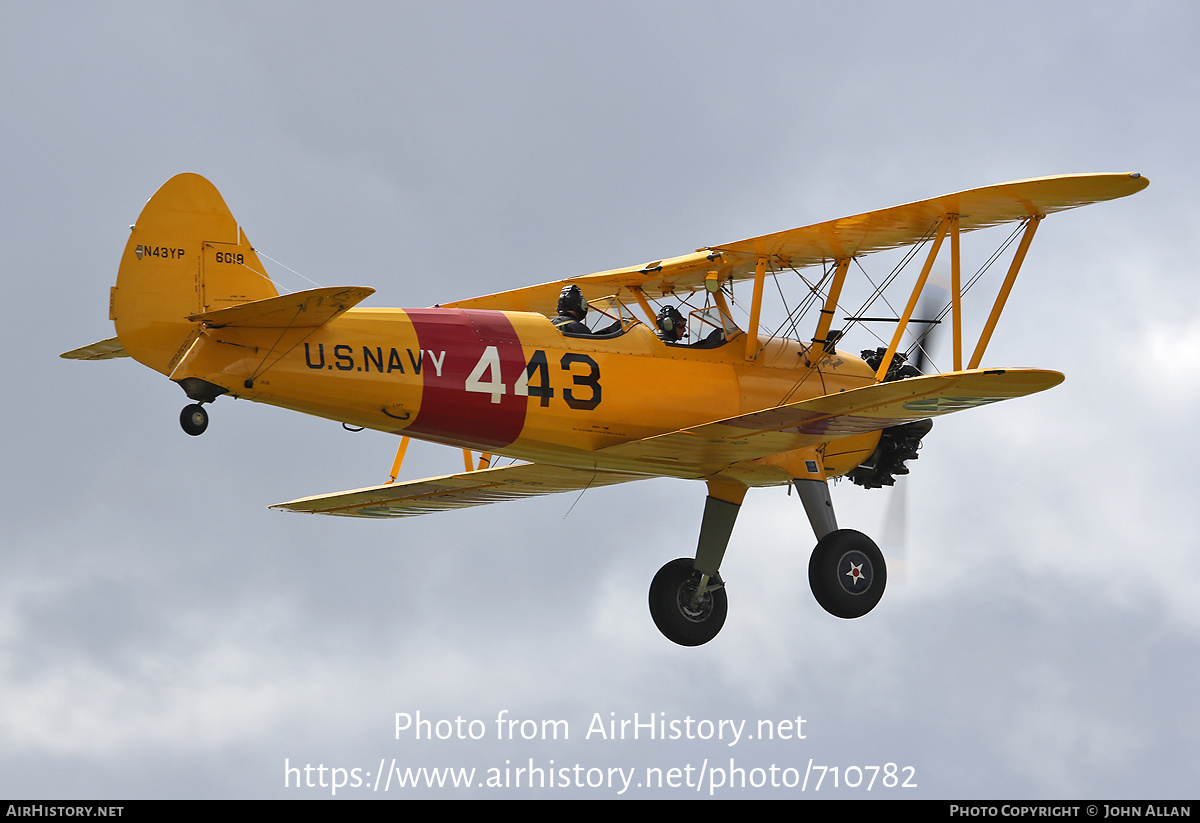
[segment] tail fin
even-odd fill
[[[148,201],[132,230],[122,260],[109,309],[121,345],[128,354],[150,368],[169,375],[200,329],[187,317],[279,295],[263,266],[215,186],[197,174],[180,174],[167,181]]]

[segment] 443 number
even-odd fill
[[[559,361],[560,370],[572,376],[571,385],[560,389],[564,401],[573,409],[592,410],[602,401],[599,366],[591,356],[575,353],[566,353]],[[488,345],[465,381],[466,391],[491,395],[491,403],[498,404],[509,389],[501,377],[500,357],[497,347]],[[544,350],[536,350],[511,389],[514,395],[537,397],[542,407],[548,406],[556,391],[551,384],[549,363]]]

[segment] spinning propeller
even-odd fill
[[[888,561],[889,574],[894,583],[905,581],[907,560],[907,484],[901,483],[893,488],[888,500],[881,532],[880,545]],[[920,322],[923,328],[912,347],[907,350],[912,353],[912,359],[904,365],[921,374],[925,374],[931,362],[930,354],[940,337],[939,324],[949,307],[949,292],[943,288],[932,284],[924,291],[917,316],[922,319],[909,322]],[[920,421],[908,425],[924,429],[917,438],[918,442],[932,427],[932,421]],[[892,474],[908,474],[908,468],[901,463]],[[916,458],[915,444],[907,460]]]

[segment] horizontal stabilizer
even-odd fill
[[[236,306],[189,316],[188,320],[202,323],[211,328],[241,327],[264,328],[314,328],[323,325],[374,293],[374,289],[363,287],[323,287],[249,302]]]
[[[125,357],[129,357],[118,338],[114,337],[61,354],[60,357],[67,359],[86,360],[104,360]]]
[[[867,386],[601,449],[594,454],[598,463],[612,470],[637,465],[643,470],[678,477],[706,477],[737,463],[799,449],[810,448],[848,436],[879,430],[1046,390],[1061,383],[1064,375],[1054,371],[1031,369],[988,369],[921,376]]]
[[[269,508],[291,511],[371,518],[404,517],[451,509],[463,508],[520,498],[587,489],[643,479],[643,475],[566,468],[529,463],[396,483],[305,498],[274,505]]]

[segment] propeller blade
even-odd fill
[[[940,336],[940,321],[948,311],[950,303],[948,289],[930,283],[924,290],[918,309],[918,317],[923,320],[923,329],[919,334],[915,343],[908,349],[909,361],[920,373],[925,374],[931,352]]]

